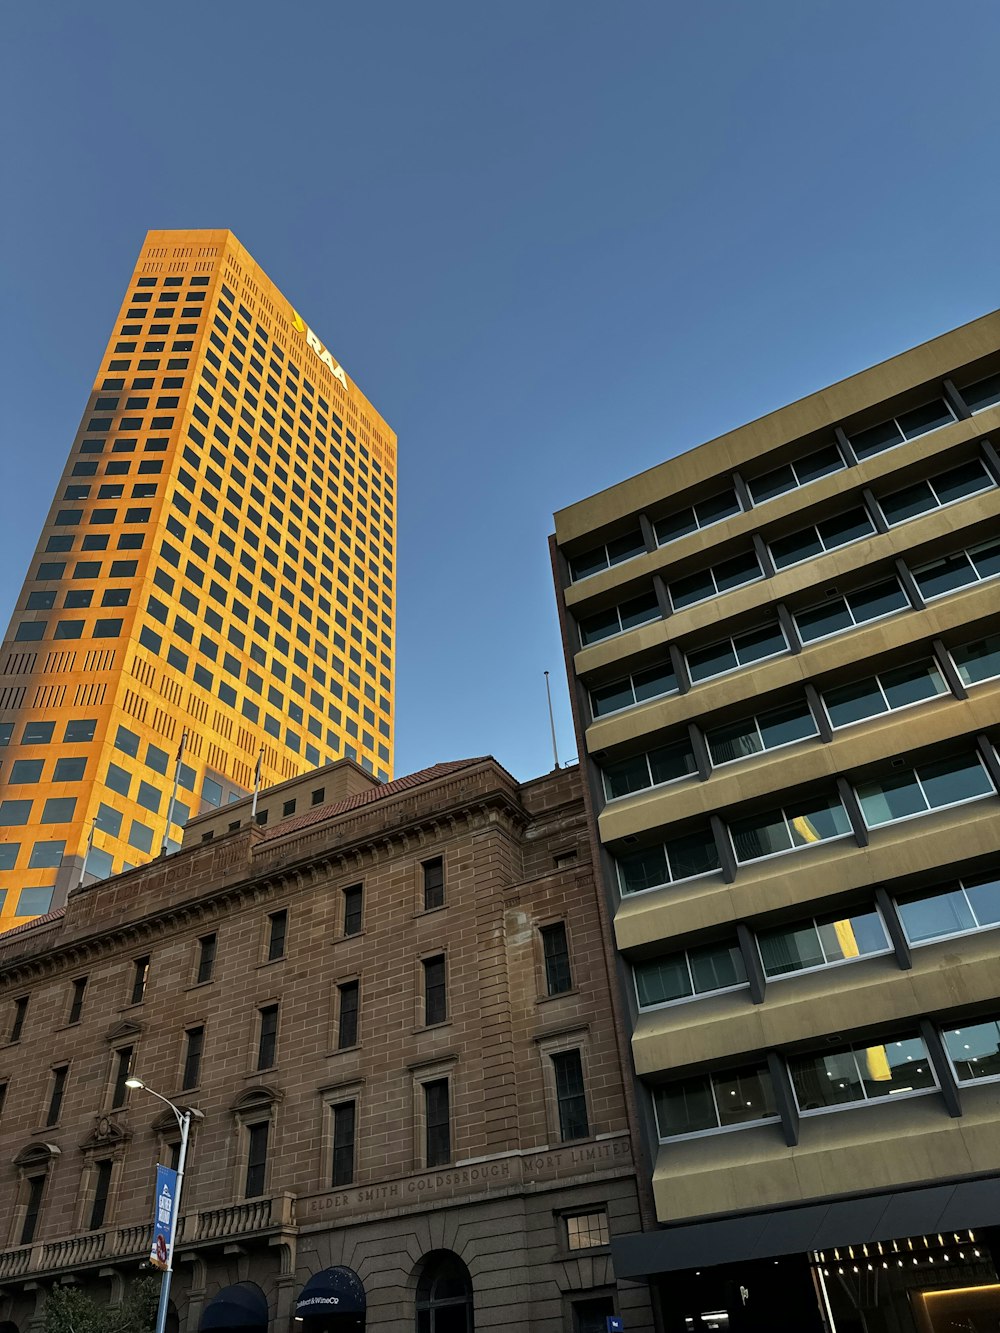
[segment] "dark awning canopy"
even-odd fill
[[[267,1301],[262,1291],[254,1283],[240,1283],[228,1287],[219,1292],[204,1310],[199,1325],[200,1333],[210,1333],[214,1330],[259,1330],[266,1333],[269,1320]]]
[[[994,1225],[1000,1220],[1000,1179],[987,1178],[897,1192],[859,1196],[799,1207],[724,1217],[709,1221],[677,1225],[612,1240],[612,1258],[617,1277],[640,1280],[668,1272],[829,1249],[914,1235],[943,1233]]]
[[[295,1314],[298,1319],[336,1314],[360,1314],[366,1311],[366,1298],[363,1284],[357,1274],[348,1267],[336,1266],[325,1269],[311,1277],[303,1288],[297,1300]]]

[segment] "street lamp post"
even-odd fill
[[[160,1296],[156,1324],[156,1333],[165,1333],[169,1301],[175,1243],[188,1145],[192,1119],[203,1119],[203,1112],[191,1108],[183,1110],[147,1085],[139,1078],[131,1077],[126,1080],[126,1087],[144,1090],[168,1106],[176,1119],[180,1132],[180,1146],[178,1160],[176,1189],[170,1227],[167,1265],[162,1274]]]

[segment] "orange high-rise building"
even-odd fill
[[[395,617],[396,435],[230,231],[148,232],[15,609],[0,661],[0,929],[45,912],[80,881],[101,878],[177,847],[186,818],[242,796],[253,787],[259,755],[263,786],[347,756],[383,780],[392,777]]]

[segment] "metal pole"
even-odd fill
[[[183,1180],[191,1119],[190,1112],[179,1113],[177,1109],[169,1103],[173,1109],[180,1128],[181,1136],[178,1161],[176,1190],[170,1232],[168,1250],[168,1266],[162,1274],[160,1297],[156,1325],[156,1333],[165,1333],[167,1320],[176,1234],[179,1220]]]
[[[177,793],[179,780],[179,771],[186,745],[188,731],[185,729],[182,733],[180,744],[176,757],[174,775],[170,799],[167,810],[166,823],[161,850],[161,855],[166,854],[168,846],[170,831]]]
[[[560,766],[558,755],[556,733],[552,703],[549,676],[549,670],[544,670],[548,706],[554,762],[554,768],[559,770]]]

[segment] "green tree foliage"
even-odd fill
[[[45,1305],[45,1333],[153,1333],[158,1302],[160,1280],[154,1277],[141,1277],[127,1284],[122,1306],[115,1310],[103,1305],[79,1288],[55,1286],[50,1292]]]

